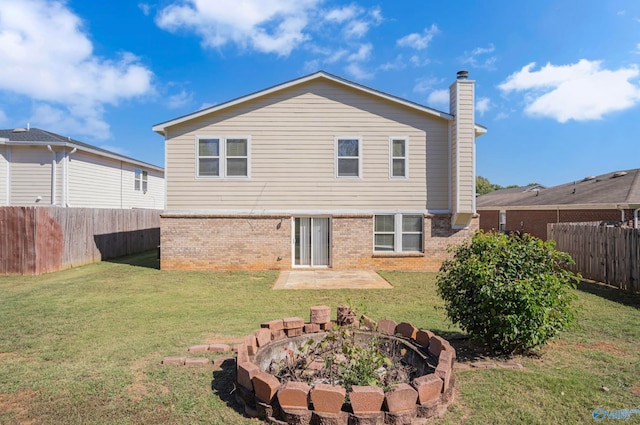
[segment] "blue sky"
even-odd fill
[[[476,83],[476,121],[487,127],[489,132],[477,140],[477,173],[500,185],[539,183],[551,186],[607,172],[640,167],[640,2],[633,0],[446,1],[220,0],[102,1],[0,0],[0,128],[31,126],[46,129],[158,165],[164,164],[163,138],[151,131],[151,125],[321,70],[445,111],[449,110],[445,92],[458,70],[467,69]]]

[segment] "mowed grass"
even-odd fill
[[[250,424],[256,421],[243,417],[233,399],[230,368],[164,366],[159,363],[165,356],[186,355],[186,347],[216,341],[230,341],[254,331],[262,321],[291,316],[308,317],[310,306],[324,304],[334,307],[347,303],[376,319],[389,318],[433,330],[457,341],[463,334],[447,322],[435,291],[435,274],[387,272],[381,273],[395,288],[391,290],[272,291],[277,272],[249,273],[171,272],[158,270],[154,252],[112,261],[40,276],[0,277],[0,423],[63,424],[157,424]],[[640,297],[591,284],[582,284],[577,292],[581,309],[576,325],[542,350],[541,356],[514,359],[526,366],[524,371],[485,368],[456,373],[457,398],[446,415],[435,423],[593,423],[592,412],[597,406],[608,410],[640,409]],[[635,414],[628,423],[640,423],[640,414]]]

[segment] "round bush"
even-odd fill
[[[457,324],[473,338],[484,342],[494,351],[506,353],[525,352],[539,346],[556,335],[573,321],[576,309],[570,304],[575,297],[573,292],[580,277],[565,269],[564,265],[574,263],[567,253],[554,250],[556,244],[552,241],[545,242],[529,235],[507,235],[500,233],[477,232],[470,241],[453,248],[454,258],[443,263],[437,278],[437,291],[445,303],[446,315],[453,323]]]

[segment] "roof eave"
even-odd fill
[[[154,170],[159,172],[164,173],[164,169],[161,167],[131,158],[126,157],[113,153],[91,148],[87,146],[78,144],[71,142],[38,141],[11,141],[5,138],[0,138],[0,144],[12,146],[45,146],[50,145],[50,146],[74,148],[100,156],[106,157],[120,161],[126,162]]]

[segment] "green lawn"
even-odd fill
[[[237,412],[233,401],[230,371],[210,368],[163,366],[160,362],[165,356],[184,355],[188,346],[250,334],[262,321],[297,315],[308,319],[309,306],[323,304],[333,307],[346,302],[376,319],[387,318],[412,323],[448,337],[460,338],[460,332],[446,322],[435,288],[435,274],[387,272],[381,274],[393,284],[394,290],[271,291],[277,272],[249,273],[168,272],[156,270],[155,252],[113,262],[105,262],[41,276],[0,277],[0,423],[65,424],[102,423],[106,424],[171,423],[255,424]],[[458,397],[445,417],[435,423],[596,423],[591,416],[594,409],[640,409],[640,297],[589,284],[582,284],[577,292],[582,308],[575,326],[543,349],[540,357],[516,358],[527,370],[488,369],[457,372]],[[631,420],[612,423],[640,423],[640,413]]]

